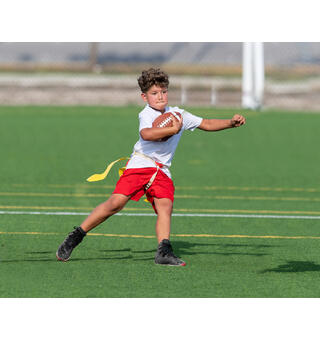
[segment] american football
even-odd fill
[[[157,117],[153,122],[152,127],[157,127],[161,128],[166,127],[172,127],[173,125],[173,117],[178,120],[180,121],[181,119],[181,114],[178,112],[167,112]],[[170,136],[157,140],[160,142],[163,142],[168,140]]]
[[[161,127],[159,128],[166,127],[172,127],[173,125],[173,117],[180,121],[181,119],[181,114],[178,112],[167,112],[157,117],[153,122],[152,127]]]

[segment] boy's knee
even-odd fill
[[[125,205],[121,202],[117,200],[112,200],[110,208],[112,212],[113,211],[115,213],[121,210],[124,206]]]
[[[158,199],[155,203],[158,214],[166,214],[171,215],[173,208],[173,204],[171,200],[166,198],[162,199]]]
[[[116,196],[111,196],[105,203],[105,210],[113,214],[118,212],[123,209],[127,201],[123,198],[122,197],[120,198]]]

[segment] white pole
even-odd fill
[[[214,106],[216,105],[217,101],[217,93],[215,89],[215,87],[212,83],[211,90],[211,105]]]
[[[254,42],[253,56],[253,60],[254,72],[253,70],[254,78],[254,92],[255,108],[261,108],[263,104],[264,84],[264,60],[263,43],[261,42],[256,42],[255,44]]]
[[[243,57],[242,80],[242,106],[245,108],[250,108],[250,109],[254,107],[253,78],[253,43],[248,42],[244,42],[243,45]]]
[[[187,101],[187,92],[186,85],[183,83],[181,86],[181,105],[185,105]]]
[[[261,108],[263,103],[264,83],[264,60],[263,43],[259,42],[252,43],[243,43],[243,66],[242,89],[242,105],[244,108],[255,109]]]

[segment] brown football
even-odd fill
[[[163,128],[164,127],[172,127],[173,125],[173,119],[181,120],[181,114],[178,112],[167,112],[159,116],[153,121],[152,126],[153,127]],[[157,140],[160,141],[166,141],[168,140],[170,136]]]
[[[153,120],[152,127],[172,127],[173,125],[173,118],[172,116],[176,117],[177,120],[181,120],[181,114],[178,112],[168,112],[158,116],[154,121]]]

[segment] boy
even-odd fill
[[[169,239],[174,196],[174,187],[169,169],[175,151],[183,131],[187,129],[192,131],[196,128],[206,131],[216,131],[234,127],[239,127],[245,123],[245,117],[235,114],[232,119],[203,119],[187,112],[177,107],[168,107],[168,75],[159,69],[152,68],[143,72],[138,81],[141,91],[141,98],[147,103],[145,108],[139,113],[139,127],[140,137],[138,142],[134,145],[134,150],[123,174],[117,183],[114,191],[109,199],[96,207],[80,226],[76,227],[67,237],[60,246],[56,254],[57,259],[61,261],[67,261],[70,257],[72,251],[83,239],[86,233],[123,208],[130,199],[137,201],[145,194],[148,200],[152,205],[157,215],[156,228],[156,234],[158,242],[158,247],[155,257],[155,264],[178,266],[186,266],[185,262],[174,255]],[[173,127],[152,128],[152,122],[163,113],[172,111],[181,113],[182,120],[173,119]]]

